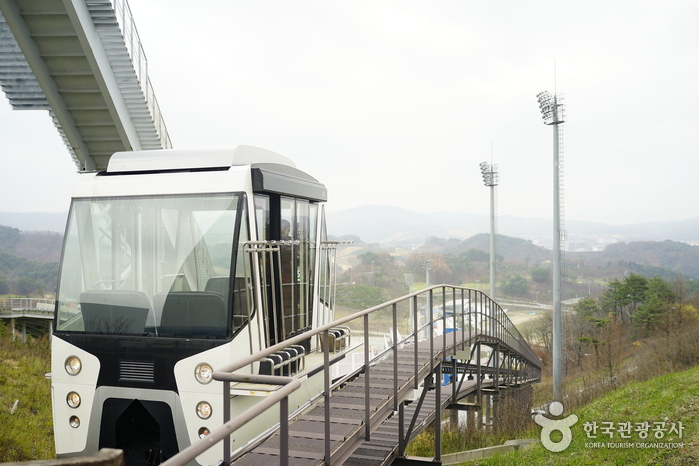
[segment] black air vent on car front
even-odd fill
[[[119,361],[119,381],[138,382],[147,382],[154,383],[154,362],[142,361]]]

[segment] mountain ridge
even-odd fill
[[[489,215],[444,212],[422,213],[392,206],[368,205],[337,212],[327,212],[329,233],[335,236],[356,235],[366,242],[384,244],[418,245],[424,243],[429,236],[448,238],[466,239],[477,234],[490,232]],[[573,220],[566,220],[568,244],[571,249],[601,250],[608,244],[619,242],[670,240],[680,242],[699,243],[699,217],[680,221],[656,222],[647,222],[625,225],[613,225],[597,222]],[[552,220],[525,218],[505,215],[498,217],[498,234],[532,240],[537,244],[546,245],[552,236]]]

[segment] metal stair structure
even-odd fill
[[[15,110],[47,110],[80,172],[106,169],[111,154],[120,151],[172,148],[171,142],[149,79],[146,58],[126,0],[0,0],[0,85]]]
[[[500,409],[494,409],[500,396],[524,399],[515,409],[528,416],[530,411],[529,385],[541,379],[541,361],[500,306],[482,291],[449,285],[436,285],[347,316],[290,338],[214,371],[212,379],[221,383],[223,402],[223,424],[163,462],[161,466],[185,466],[209,449],[220,449],[221,466],[266,466],[274,463],[283,466],[382,466],[414,464],[405,454],[407,444],[429,425],[434,424],[434,459],[427,462],[441,464],[441,422],[443,409],[467,410],[474,427],[488,429],[494,427]],[[287,376],[258,373],[254,365],[278,351],[317,337],[320,343],[318,349],[306,355],[307,361],[315,357],[316,363],[308,363],[308,372]],[[240,429],[271,409],[279,422],[247,443],[235,444]],[[289,396],[312,377],[323,375],[323,388],[304,403],[289,403]],[[362,342],[340,349],[330,341],[330,332],[339,328],[354,329]],[[371,351],[370,332],[380,326],[392,337],[386,348],[376,353]],[[332,364],[356,356],[364,362],[358,367],[333,376]],[[246,402],[247,409],[234,412],[229,408],[232,397],[258,397]],[[408,336],[399,336],[399,328],[413,321]]]

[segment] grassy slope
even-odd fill
[[[54,458],[53,434],[50,395],[50,381],[43,376],[50,370],[50,346],[47,338],[36,340],[30,339],[26,345],[17,341],[13,341],[9,332],[0,321],[0,462],[36,460]],[[20,400],[13,415],[11,410],[16,400]]]
[[[465,463],[470,466],[477,465],[548,465],[552,466],[563,465],[692,465],[699,464],[699,423],[696,418],[699,413],[699,366],[686,371],[662,376],[647,382],[632,384],[617,390],[571,413],[567,412],[563,415],[576,414],[579,421],[572,428],[573,442],[565,451],[558,453],[549,452],[540,443],[526,450],[477,461]],[[642,439],[633,431],[630,439],[621,439],[616,432],[611,440],[598,431],[597,439],[587,438],[582,424],[595,421],[599,425],[605,421],[615,423],[626,422],[639,423],[645,421],[651,423],[664,420],[669,424],[681,421],[684,427],[682,437],[666,434],[662,440],[654,439],[651,431],[648,438]],[[585,443],[591,442],[660,442],[685,443],[683,448],[662,449],[658,448],[593,448]],[[558,441],[554,434],[553,440]]]
[[[579,419],[573,430],[573,444],[562,453],[552,453],[537,445],[523,452],[518,452],[467,464],[474,465],[620,465],[699,465],[699,423],[696,418],[699,413],[699,366],[687,371],[662,376],[647,382],[632,384],[617,390],[574,412]],[[0,462],[48,459],[54,457],[50,399],[50,382],[44,378],[44,373],[49,371],[49,344],[47,339],[31,340],[26,345],[12,340],[8,331],[0,323]],[[611,441],[598,434],[598,439],[588,439],[583,429],[583,423],[596,421],[599,426],[603,421],[636,423],[645,421],[654,422],[666,419],[669,423],[681,421],[684,426],[683,439],[668,435],[659,441],[685,443],[684,449],[608,449],[591,448],[585,443]],[[612,442],[643,442],[656,441],[651,438],[642,441],[635,432],[630,440],[621,440],[616,434]],[[20,401],[14,414],[9,413],[16,399]]]

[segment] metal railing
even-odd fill
[[[51,299],[35,298],[6,298],[0,301],[0,309],[23,310],[36,310],[40,312],[47,312],[53,314],[55,305],[55,300]]]
[[[127,0],[112,0],[115,14],[118,24],[120,25],[126,48],[131,59],[135,74],[142,86],[144,98],[163,148],[168,149],[172,148],[172,144],[163,119],[160,107],[155,96],[151,82],[148,73],[148,63],[145,52],[143,47]]]
[[[540,378],[541,362],[499,305],[479,290],[447,285],[437,285],[353,314],[294,337],[218,369],[213,374],[213,379],[223,382],[224,424],[199,441],[164,462],[162,466],[181,466],[223,440],[223,464],[230,464],[230,437],[232,433],[277,403],[281,406],[279,426],[281,437],[279,459],[281,466],[288,466],[288,434],[289,425],[288,396],[300,386],[300,380],[290,377],[252,375],[256,363],[275,352],[318,335],[322,337],[322,342],[329,342],[329,331],[343,325],[363,327],[364,365],[331,384],[330,365],[330,344],[323,344],[323,356],[324,389],[320,396],[325,400],[325,465],[331,465],[333,457],[330,440],[330,411],[332,391],[363,372],[365,386],[364,403],[365,416],[363,427],[356,433],[369,441],[372,426],[369,395],[372,365],[393,355],[393,393],[388,402],[395,413],[403,402],[399,395],[400,382],[398,375],[398,349],[413,345],[414,389],[419,389],[419,349],[429,347],[429,361],[430,373],[441,366],[442,361],[473,345],[480,349],[480,342],[508,351],[509,372],[522,382]],[[280,389],[234,418],[230,419],[230,391],[232,382],[256,383],[280,385]],[[369,335],[370,317],[390,318],[391,345],[371,358]],[[406,337],[400,337],[399,327],[408,323],[399,319],[399,311],[412,328]],[[485,372],[494,373],[502,368],[502,363],[484,367]],[[442,322],[442,335],[434,335],[437,322]],[[476,355],[480,375],[480,353]],[[245,374],[236,373],[249,366]],[[448,312],[448,305],[452,305],[452,311]],[[439,338],[442,344],[437,348]]]

